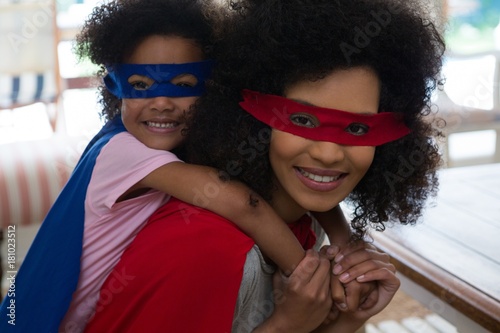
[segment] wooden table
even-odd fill
[[[500,332],[500,163],[487,165],[441,170],[440,175],[440,190],[433,207],[427,209],[421,222],[415,226],[402,226],[392,227],[381,233],[377,232],[372,235],[377,246],[391,255],[398,270],[411,285],[417,286],[416,290],[403,290],[418,299],[425,299],[425,305],[452,322],[457,321],[456,317],[445,315],[454,311],[465,316],[480,325],[477,329],[463,331],[459,332],[477,332],[484,329],[494,332]],[[431,297],[420,297],[423,292],[430,292]]]

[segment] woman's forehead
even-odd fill
[[[335,70],[323,77],[315,80],[302,80],[289,85],[285,90],[285,97],[298,101],[302,103],[320,107],[336,109],[359,113],[377,113],[380,99],[380,81],[378,76],[375,71],[368,67],[362,67],[360,66],[347,69]]]

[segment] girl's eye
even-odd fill
[[[176,83],[175,85],[181,87],[193,87],[194,85],[192,83],[188,82],[178,82],[180,83]]]
[[[193,87],[197,85],[198,81],[198,80],[194,75],[190,74],[182,74],[177,76],[171,80],[171,83],[177,86],[184,87]]]
[[[346,127],[345,130],[348,134],[349,133],[353,135],[360,136],[367,134],[369,129],[369,126],[365,124],[361,123],[352,123]]]
[[[319,122],[317,118],[309,114],[301,113],[297,113],[290,116],[290,119],[292,123],[298,126],[306,127],[310,128],[314,128],[318,126],[320,122]]]
[[[150,88],[150,85],[144,82],[140,81],[138,81],[130,83],[132,87],[136,90],[146,90]]]
[[[136,90],[147,90],[154,84],[154,80],[148,77],[140,75],[132,75],[128,80],[129,84]]]

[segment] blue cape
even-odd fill
[[[14,280],[11,280],[10,288],[0,307],[0,332],[39,333],[57,333],[59,325],[69,307],[72,295],[76,288],[80,272],[80,264],[84,225],[84,203],[88,186],[97,157],[101,150],[113,136],[125,130],[119,115],[105,125],[101,130],[91,141],[82,155],[66,185],[62,190],[43,222]]]

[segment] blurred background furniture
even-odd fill
[[[15,142],[1,145],[0,154],[0,230],[3,229],[4,239],[0,247],[0,256],[2,260],[4,274],[18,269],[39,227],[52,204],[65,184],[87,142],[86,140],[80,137],[62,137],[58,134],[47,139],[32,141]],[[15,269],[7,267],[8,244],[5,237],[14,227],[15,239]],[[8,282],[3,278],[3,295]]]
[[[1,0],[0,5],[0,53],[0,109],[12,109],[40,102],[44,103],[51,127],[55,130],[59,113],[59,102],[62,92],[57,48],[59,39],[56,19],[57,17],[55,0]]]
[[[447,136],[443,151],[443,156],[450,167],[489,163],[500,163],[500,50],[494,50],[490,51],[464,55],[460,54],[448,53],[445,58],[445,63],[443,71],[446,81],[444,89],[436,94],[436,102],[438,109],[436,116],[443,118],[446,122],[445,132]],[[458,133],[478,132],[490,131],[496,137],[493,152],[485,156],[477,155],[472,152],[471,157],[461,159],[455,158],[450,150],[450,143]],[[466,142],[455,149],[464,151],[468,148]],[[479,152],[483,147],[477,144],[470,148]]]
[[[4,239],[0,248],[4,274],[8,270],[6,265],[7,245],[7,228],[15,227],[16,239],[16,269],[20,265],[43,219],[64,185],[89,140],[102,125],[99,119],[95,91],[90,80],[95,68],[86,63],[79,63],[71,51],[74,38],[85,18],[95,5],[96,0],[39,0],[0,0],[0,231],[3,230]],[[2,279],[3,290],[5,294],[6,279]]]

